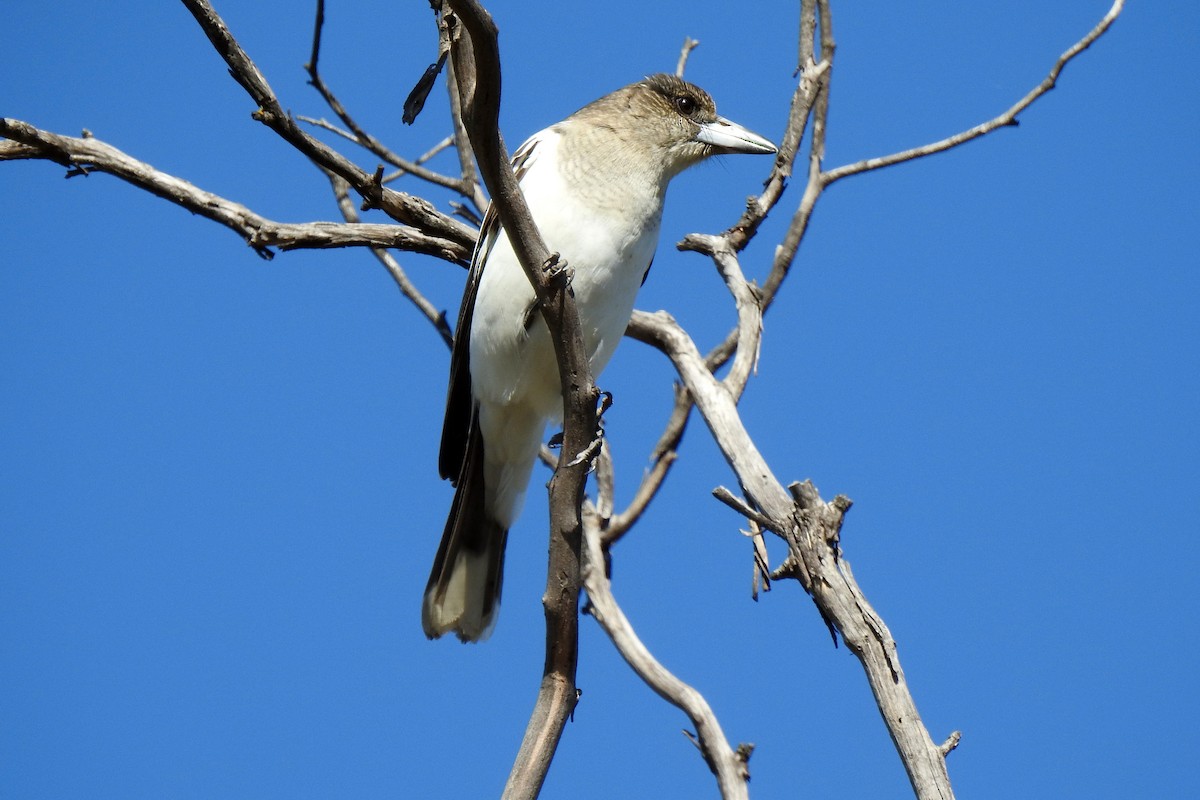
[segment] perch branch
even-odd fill
[[[462,109],[462,119],[484,182],[492,197],[492,212],[496,213],[535,291],[554,346],[564,401],[563,455],[550,483],[549,494],[551,524],[546,594],[543,598],[546,621],[546,653],[543,675],[534,709],[503,795],[508,800],[537,797],[564,727],[578,699],[575,679],[578,656],[578,602],[580,590],[581,508],[590,460],[576,455],[591,452],[597,431],[598,392],[593,383],[575,304],[560,270],[547,269],[558,265],[558,254],[550,254],[532,220],[511,168],[498,125],[501,69],[495,23],[476,0],[448,0],[442,7],[442,24],[449,25],[457,19],[457,37],[450,50]]]

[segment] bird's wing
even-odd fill
[[[474,402],[471,382],[469,345],[474,305],[482,273],[500,231],[499,218],[494,207],[490,203],[483,218],[461,302],[451,356],[446,406],[439,455],[439,473],[442,478],[457,482],[463,461],[466,456],[470,432],[474,417]],[[541,133],[527,139],[512,155],[512,164],[517,180],[521,180],[528,170]]]

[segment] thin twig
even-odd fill
[[[415,177],[469,196],[468,189],[461,180],[437,173],[424,167],[418,162],[405,159],[397,154],[361,127],[349,113],[325,82],[319,71],[318,65],[324,20],[324,0],[317,0],[312,48],[309,62],[304,66],[309,75],[309,81],[349,131],[333,130],[353,141],[388,163]],[[310,121],[311,117],[298,117],[303,121]],[[327,123],[321,127],[332,129]]]
[[[719,485],[712,493],[715,498],[724,503],[754,524],[762,528],[772,530],[776,528],[778,524],[757,510],[751,507],[743,500],[735,495],[727,488]]]
[[[1001,128],[1016,125],[1018,115],[1045,94],[1055,87],[1059,76],[1068,63],[1087,49],[1111,27],[1123,9],[1124,0],[1116,0],[1108,12],[1090,32],[1061,55],[1041,82],[1002,114],[962,132],[938,141],[886,156],[863,160],[824,172],[822,178],[826,186],[846,177],[920,158],[954,148]]]
[[[309,125],[326,130],[342,138],[354,143],[358,142],[356,136],[352,133],[330,122],[324,118],[317,118],[301,114],[296,114],[296,119]]]
[[[753,555],[751,595],[754,602],[758,600],[760,588],[764,592],[770,591],[771,585],[771,570],[761,526],[750,519],[750,531],[743,531],[751,538]]]
[[[633,497],[622,512],[612,515],[602,533],[602,546],[608,549],[627,533],[641,517],[661,487],[678,456],[677,450],[684,434],[693,405],[686,391],[678,384],[674,384],[675,399],[674,407],[661,435],[651,454],[651,466],[643,476]]]
[[[447,68],[448,72],[447,88],[450,104],[450,110],[453,129],[452,134],[459,159],[461,176],[464,192],[472,202],[477,215],[482,214],[489,204],[478,172],[475,165],[474,156],[463,119],[462,99],[454,62],[450,61]]]
[[[409,278],[397,259],[387,250],[380,248],[372,248],[372,253],[388,271],[401,292],[433,326],[448,348],[453,346],[453,335],[444,311],[439,311],[416,287]],[[356,208],[349,195],[349,186],[343,179],[336,175],[326,172],[339,209],[347,223],[359,223],[360,219]]]
[[[690,37],[685,37],[677,63],[675,74],[678,78],[683,78],[688,59],[691,53],[701,42]]]
[[[452,136],[447,136],[416,159],[417,164],[423,164],[447,148],[454,146],[454,140]],[[382,181],[385,185],[402,177],[406,174],[402,169],[385,174]]]

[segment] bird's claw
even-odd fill
[[[600,451],[604,438],[603,415],[613,404],[613,396],[611,392],[600,391],[597,405],[597,425],[594,437],[589,444],[570,461],[565,466],[572,467],[587,461],[593,463],[589,465],[589,473],[594,467],[594,462]],[[547,443],[547,447],[553,450],[562,447],[564,440],[564,431],[559,431],[551,435]]]
[[[589,473],[594,467],[595,460],[599,454],[603,443],[603,429],[598,427],[597,434],[587,446],[566,465],[568,467],[573,467],[586,462],[589,466],[588,469]]]
[[[598,401],[597,414],[597,424],[594,439],[566,466],[575,466],[586,461],[589,462],[589,473],[594,467],[594,463],[600,452],[605,434],[603,424],[603,414],[613,405],[613,397],[611,392],[601,391]],[[561,432],[558,436],[561,445]]]
[[[542,267],[548,278],[557,283],[563,288],[569,288],[572,284],[574,273],[573,269],[562,259],[561,254],[556,252],[549,255]]]

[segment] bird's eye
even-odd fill
[[[678,112],[684,116],[691,116],[697,109],[697,104],[695,99],[688,95],[679,95],[674,98],[674,104]]]

